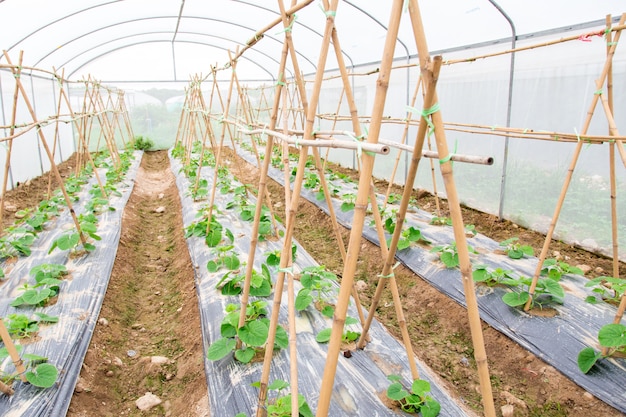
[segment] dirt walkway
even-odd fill
[[[183,234],[180,201],[166,151],[144,153],[133,191],[123,216],[120,244],[108,289],[91,343],[85,359],[80,379],[70,405],[68,416],[130,416],[137,415],[208,416],[208,398],[203,362],[202,340],[193,269]],[[155,395],[163,402],[147,411],[141,412],[134,402],[148,392]]]

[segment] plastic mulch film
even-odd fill
[[[353,351],[350,359],[342,356],[339,359],[329,415],[338,416],[391,416],[399,414],[386,407],[381,400],[390,384],[387,375],[401,375],[406,387],[411,385],[411,378],[404,347],[374,320],[370,333],[371,341],[364,350]],[[262,363],[253,361],[247,365],[237,362],[231,353],[219,361],[204,359],[209,392],[210,414],[217,416],[232,416],[242,412],[252,416],[258,406],[258,389],[250,385],[261,379]],[[228,303],[240,304],[239,297],[222,295],[216,285],[226,271],[208,272],[206,264],[216,256],[215,250],[208,247],[203,238],[189,237],[187,241],[195,270],[197,291],[199,299],[204,347],[207,351],[209,346],[221,337],[220,326]],[[320,331],[331,326],[331,321],[311,306],[296,314],[297,332],[298,389],[313,409],[318,401],[319,391],[326,359],[327,345],[318,343],[315,338]],[[242,263],[246,261],[250,248],[250,234],[252,223],[243,221],[236,212],[224,208],[233,198],[232,193],[221,194],[218,190],[216,194],[214,215],[223,228],[232,231],[234,238],[233,244]],[[420,378],[431,382],[431,396],[441,403],[442,415],[451,416],[474,415],[463,409],[442,388],[442,382],[420,362],[419,366]],[[176,176],[183,209],[183,222],[186,228],[197,219],[196,215],[208,202],[194,202],[187,192],[191,182],[181,173],[181,162],[172,158],[171,167]],[[289,356],[287,350],[275,350],[271,368],[270,383],[278,379],[289,382]],[[260,271],[267,253],[282,248],[282,240],[267,239],[258,243],[254,271]],[[294,262],[294,273],[318,264],[297,244],[297,252]],[[287,304],[287,285],[285,284],[278,324],[285,327],[288,321]],[[202,169],[201,177],[212,184],[213,168]],[[353,302],[348,311],[349,317],[358,317]],[[276,276],[278,267],[270,267],[273,280]],[[300,282],[295,280],[295,293],[301,288]],[[269,309],[272,304],[273,293],[267,300]],[[269,400],[276,397],[271,390],[268,395]],[[359,330],[361,326],[351,325],[352,330]],[[258,298],[251,296],[250,303]]]
[[[481,319],[565,375],[574,382],[596,397],[626,414],[626,393],[623,388],[626,384],[626,359],[614,358],[600,360],[586,375],[579,370],[577,362],[578,352],[590,346],[600,351],[597,339],[598,332],[603,325],[612,323],[616,313],[616,307],[603,301],[592,305],[584,300],[595,294],[584,284],[589,281],[582,276],[566,274],[560,280],[566,294],[563,304],[549,304],[558,311],[556,317],[544,317],[527,313],[518,308],[509,307],[501,300],[507,289],[476,286]],[[459,269],[447,269],[439,260],[437,255],[417,245],[397,252],[396,258],[406,266],[440,291],[465,307],[465,297]],[[538,258],[530,257],[514,260],[503,254],[500,244],[482,234],[467,239],[468,244],[479,253],[470,255],[473,266],[483,264],[494,269],[512,270],[518,276],[532,277],[538,262]],[[415,210],[406,214],[404,225],[417,227],[426,239],[432,242],[432,246],[449,244],[454,241],[452,226],[430,225],[433,215],[421,210]],[[332,199],[338,222],[346,227],[351,228],[353,212],[341,212],[341,199]],[[318,200],[312,191],[303,189],[302,196],[328,213],[328,207],[325,201]],[[332,186],[342,190],[338,194],[355,193],[354,184],[347,184],[341,181],[329,180]],[[379,242],[375,229],[367,226],[371,218],[366,220],[363,236],[378,246]],[[269,176],[284,186],[284,173],[270,166]],[[252,164],[257,162],[249,152],[240,149],[238,154]]]
[[[20,258],[12,265],[3,265],[8,277],[0,287],[0,314],[3,318],[14,313],[32,316],[36,311],[58,317],[58,323],[41,325],[35,340],[23,345],[22,354],[34,354],[47,357],[49,363],[55,365],[59,372],[57,382],[51,388],[43,389],[18,381],[13,386],[15,392],[12,396],[0,395],[0,413],[4,416],[62,416],[67,412],[85,355],[88,348],[107,288],[119,241],[123,211],[133,188],[135,176],[142,156],[142,152],[134,152],[134,157],[124,179],[115,185],[121,196],[110,195],[108,206],[116,210],[105,210],[98,216],[97,233],[102,239],[95,243],[96,249],[87,254],[75,257],[69,255],[69,251],[55,250],[48,254],[53,241],[65,231],[75,227],[66,207],[57,218],[52,219],[38,235],[32,247],[31,256]],[[10,307],[11,302],[23,292],[18,289],[26,283],[33,284],[34,280],[29,274],[31,268],[45,263],[65,265],[69,273],[61,283],[57,301],[52,305],[45,307]],[[77,195],[80,199],[73,205],[78,216],[82,213],[89,198],[88,191],[93,186],[98,186],[93,176]],[[8,372],[14,369],[11,359],[7,358],[0,366],[2,370]],[[104,178],[105,170],[99,167],[100,178]],[[20,343],[19,339],[15,340],[16,345]]]

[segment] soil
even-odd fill
[[[201,332],[192,267],[183,236],[180,203],[165,151],[145,152],[133,192],[124,213],[120,244],[106,297],[68,414],[72,416],[162,415],[183,416],[208,416],[207,388],[204,373]],[[482,409],[478,380],[466,310],[401,265],[395,271],[415,354],[446,382],[451,393],[480,414]],[[482,324],[497,412],[501,415],[501,406],[513,405],[514,416],[553,417],[622,416],[620,412],[598,400],[514,342],[487,325]],[[318,262],[340,276],[343,269],[328,216],[311,203],[301,199],[297,215],[295,237]],[[517,235],[521,243],[533,246],[537,254],[543,245],[544,236],[493,216],[463,208],[464,222],[474,224],[477,231],[499,241]],[[379,249],[363,238],[355,279],[362,281],[361,301],[366,309],[369,305],[382,264]],[[554,240],[549,248],[572,265],[587,264],[591,269],[587,277],[610,274],[611,260]],[[6,200],[17,210],[37,204],[47,190],[47,177],[41,177],[7,193]],[[258,170],[227,150],[224,156],[230,160],[233,173],[245,184],[258,184]],[[386,289],[376,315],[395,337],[400,337],[390,292]],[[284,201],[283,187],[270,180],[268,186],[276,214],[283,218]],[[164,402],[149,411],[139,412],[134,401],[147,392],[157,395]],[[420,191],[415,193],[420,209],[435,212],[435,197]],[[358,173],[332,165],[332,170],[341,171],[357,179]],[[152,356],[164,356],[169,360],[162,365],[152,363]],[[385,192],[386,182],[377,181],[378,192]],[[341,229],[344,242],[348,242],[349,230]],[[60,170],[70,171],[71,163],[60,164]],[[619,276],[626,276],[626,266],[622,262]],[[446,215],[446,202],[441,200],[442,215]]]

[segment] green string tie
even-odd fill
[[[618,42],[614,41],[610,42],[607,42],[607,46],[613,46],[618,44]]]
[[[283,268],[279,268],[278,271],[280,272],[287,273],[293,276],[294,274],[294,269],[293,264],[292,266]]]
[[[387,279],[392,278],[396,275],[394,275],[394,270],[399,266],[400,262],[395,262],[397,263],[392,266],[392,271],[387,275],[378,274],[378,277]]]
[[[330,10],[325,10],[324,7],[320,1],[319,6],[320,8],[327,18],[331,18],[329,17],[335,18],[336,16],[336,11]]]
[[[286,86],[285,82],[280,80],[283,79],[284,76],[282,72],[281,72],[276,83],[277,86]]]
[[[603,90],[601,89],[597,90],[593,93],[596,95],[601,95],[603,92]]]
[[[363,152],[362,147],[362,142],[357,137],[352,134],[348,132],[347,135],[350,138],[357,143],[357,155],[360,160],[361,157]],[[362,136],[363,135],[359,136],[362,137]]]
[[[292,30],[293,25],[297,19],[297,15],[295,14],[293,14],[293,18],[288,26],[286,27],[282,30],[276,33],[276,35],[283,33],[291,32]]]
[[[452,156],[456,154],[458,146],[458,141],[459,140],[455,141],[455,144],[453,153],[450,153],[445,157],[439,160],[439,163],[442,164],[449,162],[451,163],[452,166],[453,162],[450,162],[452,157]]]
[[[575,132],[577,138],[577,142],[585,141],[585,138],[580,136],[576,128],[574,128],[574,132]],[[587,139],[588,144],[587,145],[585,148],[588,148],[591,144],[591,142]]]
[[[403,7],[403,13],[406,13],[408,11],[409,1],[410,0],[404,0]]]

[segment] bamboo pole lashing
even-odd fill
[[[320,391],[316,416],[321,417],[328,415],[331,396],[333,388],[342,335],[346,317],[348,302],[352,291],[357,260],[360,249],[360,241],[363,229],[364,219],[370,193],[369,190],[373,168],[374,156],[365,153],[360,156],[362,163],[351,231],[348,245],[347,256],[342,275],[342,280],[333,318],[331,333]],[[381,71],[378,78],[368,138],[368,143],[376,143],[380,132],[380,124],[388,87],[390,70],[403,6],[403,0],[395,0],[392,4],[392,8],[388,27],[383,56],[380,67]],[[310,133],[305,131],[305,136]]]
[[[51,165],[51,170],[53,170],[65,199],[69,211],[71,215],[80,238],[82,244],[85,245],[86,241],[75,213],[73,206],[65,188],[62,178],[58,170],[55,162],[52,156],[46,140],[40,128],[37,131],[40,142],[43,146]],[[36,121],[37,117],[31,104],[27,94],[19,78],[16,78],[16,83],[19,89],[25,105],[34,121]],[[4,51],[5,57],[10,64],[10,60],[7,51]]]
[[[2,190],[2,194],[0,197],[0,230],[3,230],[3,218],[5,206],[5,197],[7,189],[8,175],[9,175],[11,156],[13,142],[11,138],[7,147]],[[9,132],[12,136],[15,130],[14,126],[16,122],[17,101],[19,96],[19,88],[16,82],[14,89],[10,128]],[[19,78],[21,74],[23,57],[23,51],[20,51],[18,59],[18,67],[13,76]]]
[[[565,177],[559,196],[546,236],[528,292],[530,296],[523,309],[527,312],[532,306],[535,291],[542,268],[548,252],[551,241],[564,201],[569,186],[583,145],[583,140],[578,141]],[[615,50],[622,31],[616,31],[614,41],[610,47],[602,70],[600,76],[595,83],[596,91],[600,91],[605,82],[610,69]],[[596,108],[598,101],[602,101],[601,98],[602,94],[594,94],[585,118],[581,132],[581,136],[586,135]],[[626,13],[623,13],[620,22],[621,26],[626,20]],[[606,114],[610,115],[610,111]]]

